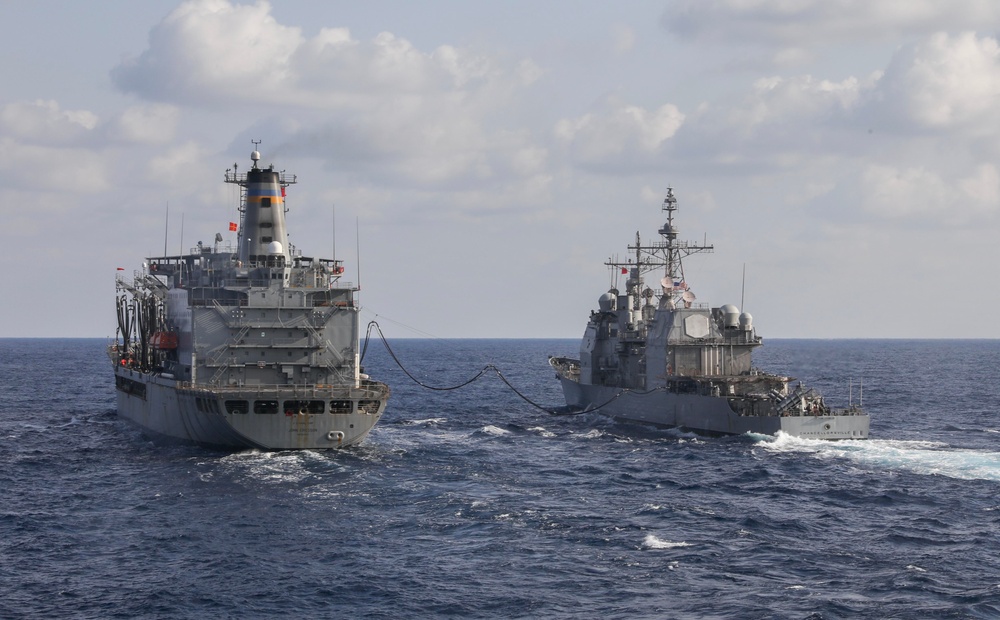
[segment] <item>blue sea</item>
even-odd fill
[[[756,359],[758,367],[790,374],[822,390],[831,405],[863,400],[872,417],[871,440],[832,443],[759,435],[717,438],[613,422],[597,414],[551,415],[519,397],[493,373],[457,391],[432,391],[414,384],[376,340],[369,345],[365,370],[393,387],[387,413],[362,446],[337,452],[222,452],[195,446],[156,444],[115,415],[113,381],[104,340],[0,339],[0,617],[5,618],[901,618],[998,618],[1000,610],[1000,341],[769,340]],[[574,355],[576,340],[396,340],[389,341],[400,362],[420,381],[437,386],[456,385],[493,363],[524,396],[548,409],[566,411],[547,355]]]

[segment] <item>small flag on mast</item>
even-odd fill
[[[229,230],[232,231],[237,231],[237,224],[234,222],[230,222],[229,225]]]
[[[628,270],[626,267],[622,267],[621,272],[623,274],[628,274]]]

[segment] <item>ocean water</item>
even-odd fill
[[[102,340],[0,340],[0,617],[5,618],[928,618],[998,618],[1000,609],[1000,341],[767,341],[756,363],[821,388],[831,405],[861,398],[872,415],[871,440],[832,443],[768,436],[712,438],[609,421],[597,414],[552,416],[524,401],[493,374],[457,391],[428,391],[409,380],[377,340],[369,345],[365,369],[394,388],[388,411],[364,445],[339,452],[221,452],[195,446],[155,444],[114,414],[113,380]],[[455,385],[492,363],[529,399],[555,410],[564,404],[546,356],[574,354],[576,340],[395,340],[390,343],[402,364],[421,381],[438,386]]]

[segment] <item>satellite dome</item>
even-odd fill
[[[611,292],[607,292],[600,296],[598,301],[599,303],[599,307],[601,312],[610,312],[614,310],[615,302],[615,296]]]
[[[267,250],[268,254],[283,254],[283,248],[281,243],[277,241],[273,241],[267,244]]]
[[[740,326],[743,331],[752,331],[752,315],[747,312],[743,312],[739,318]]]
[[[725,304],[720,309],[721,313],[723,316],[724,326],[728,328],[735,328],[739,326],[739,310],[735,305],[729,304]]]

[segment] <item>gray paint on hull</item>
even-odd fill
[[[213,395],[210,391],[181,389],[174,380],[127,370],[119,370],[117,374],[146,384],[146,398],[117,391],[118,415],[158,437],[224,448],[255,448],[268,450],[341,448],[357,444],[364,440],[382,415],[386,401],[382,398],[377,412],[371,414],[358,412],[347,414],[296,414],[289,416],[282,414],[236,414],[225,412],[222,401],[229,399],[253,399],[253,396],[241,396],[237,394]],[[200,411],[196,405],[196,396],[219,399],[220,412]],[[290,390],[283,398],[297,398]]]
[[[725,398],[690,394],[674,394],[660,390],[648,391],[625,391],[615,387],[584,385],[564,377],[559,377],[568,405],[584,410],[599,407],[598,412],[616,418],[670,428],[678,427],[705,434],[730,435],[749,433],[773,435],[780,431],[799,437],[821,439],[868,439],[870,418],[864,415],[784,416],[739,416],[731,409]]]

